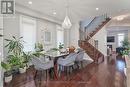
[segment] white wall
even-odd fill
[[[107,45],[112,45],[113,51],[116,51],[116,49],[118,46],[118,34],[120,33],[124,33],[126,38],[127,36],[129,41],[130,41],[130,27],[126,26],[110,26],[112,27],[108,27],[107,30],[107,36],[114,36],[115,38],[115,42],[111,43],[107,43]]]
[[[39,42],[43,43],[45,50],[47,50],[51,48],[56,47],[56,43],[57,45],[56,40],[56,27],[57,25],[60,26],[59,24],[49,21],[42,19],[37,18],[33,17],[36,19],[37,23],[37,31],[36,36],[37,34],[36,38],[37,36],[37,42]],[[12,38],[12,35],[16,36],[20,36],[20,15],[24,15],[20,13],[16,13],[14,17],[15,18],[4,18],[4,36],[5,34],[4,38],[8,38],[8,39]],[[44,41],[44,32],[46,31],[50,31],[52,35],[52,40],[50,44],[45,44]],[[4,53],[6,56],[7,52],[7,49],[4,48]],[[5,46],[7,44],[5,40],[4,43]]]
[[[70,34],[69,32],[70,36],[70,45],[69,43],[70,47],[72,45],[76,47],[80,47],[78,46],[79,34],[79,23],[75,23],[75,25],[74,23],[71,29],[70,30]]]
[[[0,87],[3,87],[3,78],[2,80],[3,76],[2,71],[1,62],[3,59],[3,37],[0,37]],[[3,35],[3,18],[4,17],[0,16],[0,35]]]
[[[98,50],[104,54],[104,56],[107,56],[107,40],[106,39],[107,35],[106,26],[105,26],[93,36],[92,39],[97,40],[98,40]]]
[[[58,24],[51,22],[45,20],[37,19],[37,40],[38,42],[42,42],[44,46],[45,50],[50,50],[48,49],[53,48],[57,46],[56,43],[57,45],[56,40],[56,25]],[[44,43],[44,32],[47,31],[51,32],[52,36],[52,40],[50,44],[48,44]]]
[[[13,38],[11,37],[14,36],[19,37],[20,35],[20,18],[19,14],[15,14],[13,18],[9,17],[11,18],[4,17],[3,21],[4,35],[4,39],[9,39]],[[5,49],[4,47],[4,57],[6,57],[7,51],[6,47]],[[4,45],[5,45],[8,43],[4,40]]]

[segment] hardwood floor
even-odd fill
[[[99,65],[92,63],[88,65],[81,69],[75,70],[68,76],[68,78],[63,74],[57,79],[47,80],[47,82],[44,78],[44,75],[41,76],[40,72],[38,74],[36,79],[34,81],[34,76],[35,70],[32,68],[29,69],[26,73],[22,74],[20,74],[16,75],[10,83],[4,85],[6,86],[3,87],[126,87],[125,84],[125,76],[123,70],[125,66],[124,60],[121,57],[114,55],[111,57],[106,58],[104,62],[99,64]],[[40,78],[41,77],[41,80]]]

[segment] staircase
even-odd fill
[[[79,42],[79,46],[85,50],[88,55],[89,56],[93,59],[95,63],[99,63],[103,61],[104,61],[104,56],[98,49],[98,47],[96,43],[96,42],[97,41],[92,38],[97,32],[101,30],[104,26],[105,25],[111,20],[109,19],[111,18],[107,17],[107,15],[104,15],[96,17],[83,29],[80,29],[80,37],[84,37],[82,38],[80,38]]]

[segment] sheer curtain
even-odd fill
[[[34,51],[35,44],[36,40],[36,20],[32,18],[24,16],[21,16],[20,19],[21,23],[20,21],[20,27],[21,27],[20,31],[20,35],[23,37],[24,43],[24,51],[26,52],[30,51]]]

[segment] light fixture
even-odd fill
[[[117,17],[117,20],[120,21],[124,19],[124,17]]]
[[[54,11],[53,14],[54,15],[58,14]]]
[[[27,3],[31,5],[32,3],[32,1],[30,1]]]
[[[96,8],[97,12],[99,9],[100,8]]]
[[[123,15],[117,16],[113,18],[114,20],[121,21],[128,17],[129,15],[130,14],[127,14]]]
[[[62,27],[65,29],[70,29],[72,25],[72,24],[68,16],[68,11],[69,7],[67,2],[66,11],[66,15],[64,20],[62,24]]]

